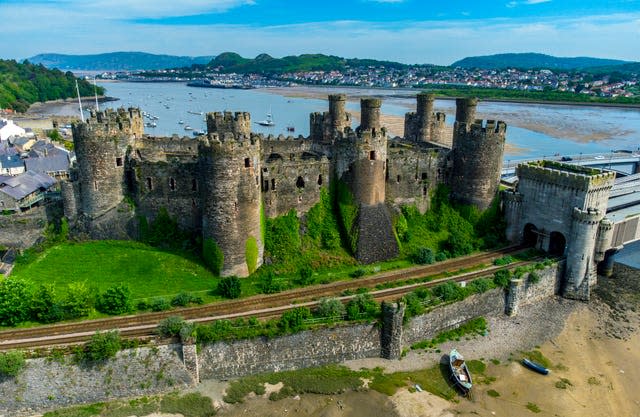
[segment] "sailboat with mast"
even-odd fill
[[[272,118],[271,107],[268,114],[267,112],[266,118],[265,120],[257,121],[256,123],[262,126],[270,127],[275,126],[275,123]]]

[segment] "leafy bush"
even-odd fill
[[[425,308],[423,304],[423,299],[416,294],[415,292],[411,292],[403,297],[404,301],[406,305],[405,312],[405,321],[412,317],[423,314],[425,312]]]
[[[514,258],[509,255],[502,257],[494,260],[493,263],[494,265],[498,266],[502,266],[510,264],[514,262]]]
[[[357,296],[349,301],[346,307],[347,319],[350,320],[356,320],[366,318],[373,318],[377,317],[380,311],[380,307],[370,294],[358,294]]]
[[[174,337],[179,335],[181,330],[186,324],[183,318],[178,316],[170,316],[163,320],[158,324],[157,330],[158,334],[164,337]]]
[[[281,291],[282,289],[278,282],[276,282],[275,278],[275,274],[270,270],[265,273],[261,275],[258,282],[258,286],[261,293],[266,294],[273,294]]]
[[[181,292],[174,297],[171,301],[171,306],[178,306],[183,307],[187,306],[191,304],[197,304],[199,305],[203,303],[203,299],[201,297],[195,296],[189,293],[185,292]]]
[[[540,276],[534,271],[533,271],[529,273],[527,280],[530,284],[537,284],[540,280]]]
[[[27,281],[15,278],[11,277],[0,279],[0,326],[14,326],[28,319],[32,297],[30,291]]]
[[[344,304],[339,300],[335,298],[324,298],[320,300],[317,309],[317,313],[320,317],[331,318],[341,318],[346,312]]]
[[[170,309],[171,309],[171,305],[167,299],[162,297],[158,298],[154,298],[149,304],[149,309],[150,309],[154,312],[166,311]]]
[[[358,278],[363,276],[366,275],[366,270],[362,268],[359,268],[350,273],[350,277],[354,278]]]
[[[437,286],[433,288],[433,294],[438,297],[444,302],[457,301],[461,300],[465,298],[465,290],[457,284],[453,282],[447,282]]]
[[[224,255],[223,253],[217,244],[213,239],[205,239],[203,242],[202,256],[206,266],[216,275],[220,275],[224,262]]]
[[[181,397],[176,394],[165,395],[160,404],[160,411],[164,413],[173,414],[180,414],[186,417],[213,417],[216,413],[215,409],[210,398],[198,393],[191,393],[181,396]]]
[[[80,359],[89,362],[100,362],[114,357],[121,348],[121,339],[117,330],[103,333],[97,332],[92,336],[90,341],[85,344],[80,354]]]
[[[299,276],[298,283],[301,285],[308,285],[312,283],[313,281],[313,269],[308,265],[303,265],[299,270]]]
[[[93,305],[93,300],[96,298],[92,289],[87,286],[85,282],[73,282],[68,285],[66,295],[63,299],[62,302],[65,318],[69,319],[80,318],[88,315],[92,311]]]
[[[331,197],[325,188],[322,188],[320,194],[320,201],[309,210],[306,215],[306,236],[313,241],[316,246],[326,249],[332,249],[339,248],[341,244],[340,236],[336,218],[333,212]]]
[[[472,292],[480,294],[485,292],[495,287],[495,285],[492,280],[484,278],[474,280],[467,285],[467,289]]]
[[[221,279],[217,286],[216,290],[217,294],[221,295],[222,297],[232,299],[239,298],[241,294],[241,284],[239,278],[235,276],[230,276]]]
[[[436,254],[435,259],[436,262],[440,262],[444,261],[448,259],[448,255],[446,251],[441,251]]]
[[[0,353],[0,377],[14,377],[18,375],[26,365],[25,357],[23,352],[19,351],[10,351],[6,352]]]
[[[123,283],[109,288],[103,293],[99,297],[96,304],[96,308],[101,312],[113,315],[122,314],[131,311],[131,295],[129,287]]]
[[[304,327],[304,320],[311,318],[311,311],[306,307],[301,307],[295,309],[284,312],[279,321],[278,322],[278,326],[284,333],[293,332],[301,331]]]
[[[497,287],[506,288],[508,287],[510,282],[511,276],[511,274],[509,270],[499,270],[494,273],[493,283],[494,281],[494,283]]]
[[[429,248],[425,247],[420,247],[413,255],[413,262],[419,264],[432,264],[435,259],[433,251]]]
[[[64,318],[64,312],[62,304],[58,300],[55,290],[55,287],[51,284],[41,284],[34,293],[31,303],[31,314],[34,320],[43,323],[51,323],[59,321]]]
[[[291,253],[299,253],[301,246],[301,242],[299,230],[300,228],[300,223],[295,210],[291,210],[285,215],[271,219],[266,219],[267,231],[265,241],[265,250],[270,257],[272,257],[274,262],[284,262]]]

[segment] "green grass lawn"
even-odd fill
[[[131,290],[132,298],[136,300],[155,297],[170,297],[184,291],[194,293],[206,299],[207,292],[215,287],[219,279],[201,264],[183,254],[169,253],[138,242],[126,241],[92,241],[80,243],[63,243],[50,248],[41,253],[31,255],[29,262],[17,262],[12,276],[27,279],[37,285],[44,283],[53,283],[60,292],[65,292],[69,283],[85,281],[88,286],[94,286],[102,291],[116,284],[123,283],[127,284]]]

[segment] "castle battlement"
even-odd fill
[[[507,126],[505,122],[501,121],[489,120],[484,121],[484,120],[477,119],[472,123],[460,122],[456,123],[456,134],[463,135],[469,134],[475,138],[481,138],[485,137],[488,138],[497,136],[501,136],[504,138]]]
[[[91,111],[90,115],[85,122],[77,122],[72,124],[72,130],[74,134],[81,138],[85,137],[89,134],[92,136],[101,138],[128,135],[143,136],[143,120],[140,110],[136,108],[120,108],[117,110],[107,109],[103,111]]]
[[[572,217],[574,220],[584,224],[589,224],[594,225],[600,223],[602,219],[604,214],[599,210],[591,208],[584,210],[574,207],[572,214]]]
[[[590,191],[599,188],[608,188],[612,187],[615,176],[615,172],[604,172],[596,169],[564,164],[552,161],[535,161],[518,165],[516,169],[516,174],[521,180],[524,179],[545,183],[551,183],[557,185],[585,191]]]
[[[310,139],[303,137],[305,136],[300,135],[296,137],[291,135],[287,136],[281,134],[277,136],[270,134],[266,136],[259,134],[263,142],[294,142],[310,141]]]
[[[234,113],[226,111],[227,112],[219,112],[207,113],[206,121],[207,123],[207,129],[208,133],[231,133],[250,136],[251,130],[251,117],[249,112],[236,112]]]

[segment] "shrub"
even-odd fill
[[[62,301],[62,305],[64,312],[65,319],[72,319],[87,316],[91,311],[93,307],[94,291],[88,287],[85,282],[73,282],[68,285],[66,295]]]
[[[99,296],[96,308],[101,312],[113,315],[122,314],[131,311],[130,288],[124,284],[118,284],[109,288]]]
[[[481,278],[473,281],[468,284],[467,287],[469,290],[479,294],[483,293],[491,289],[495,286],[492,281],[486,278]]]
[[[299,253],[301,248],[300,229],[300,223],[295,210],[292,209],[285,215],[272,219],[267,219],[266,223],[267,227],[267,231],[265,241],[265,250],[275,261],[280,262],[286,261],[288,257]]]
[[[464,299],[465,295],[464,289],[457,284],[453,282],[448,282],[436,286],[433,290],[433,294],[437,297],[441,298],[443,302],[456,301]]]
[[[308,285],[312,283],[313,281],[313,269],[308,265],[303,265],[299,270],[299,278],[298,283],[301,285]]]
[[[432,264],[435,259],[433,251],[429,248],[425,247],[419,247],[413,255],[413,262],[419,264]]]
[[[509,255],[502,257],[494,260],[493,263],[494,265],[498,266],[502,266],[507,265],[514,262],[514,258]]]
[[[205,239],[203,242],[202,256],[206,266],[216,275],[220,275],[224,262],[224,255],[223,253],[217,244],[213,239]]]
[[[345,306],[341,301],[336,298],[325,298],[321,299],[317,309],[317,313],[320,317],[331,318],[341,318],[346,312]]]
[[[235,276],[224,277],[218,284],[217,287],[216,292],[223,297],[231,299],[239,298],[241,294],[241,284],[239,278]]]
[[[155,298],[149,303],[149,307],[153,312],[157,312],[164,311],[171,309],[171,305],[167,299],[163,298]]]
[[[29,289],[27,281],[11,277],[0,279],[0,326],[14,326],[28,319],[29,313],[29,305],[32,298]]]
[[[18,375],[26,365],[25,357],[23,352],[19,351],[10,351],[8,352],[0,353],[0,377],[14,377]]]
[[[440,262],[444,261],[448,259],[448,255],[447,255],[446,251],[441,251],[436,254],[435,259],[436,262]]]
[[[179,335],[181,330],[185,325],[186,323],[182,317],[176,316],[171,316],[159,322],[157,329],[158,334],[164,337],[174,337]]]
[[[405,317],[407,320],[412,317],[423,314],[425,312],[425,308],[423,304],[422,305],[422,300],[414,291],[404,296],[404,301],[406,305],[405,313]]]
[[[258,284],[259,289],[261,293],[266,294],[273,294],[281,291],[280,285],[275,281],[275,274],[270,270],[263,274],[260,278]]]
[[[191,294],[186,292],[182,292],[177,295],[171,300],[171,306],[177,306],[184,307],[190,304],[202,304],[203,302],[202,298]]]
[[[540,280],[540,276],[535,272],[533,271],[529,273],[527,280],[530,284],[537,284]]]
[[[121,339],[118,331],[110,331],[103,333],[97,332],[92,336],[91,340],[84,345],[80,359],[90,362],[97,362],[104,361],[115,356],[121,347]]]
[[[31,302],[31,314],[34,320],[43,323],[51,323],[62,320],[64,317],[64,313],[62,305],[57,299],[54,286],[51,284],[41,284],[35,292]]]
[[[510,271],[506,270],[495,271],[493,280],[495,284],[497,287],[506,288],[509,286],[511,275]]]
[[[284,332],[296,332],[304,328],[304,320],[311,318],[311,313],[308,307],[301,307],[295,309],[284,312],[279,321],[278,322],[278,327]]]
[[[356,297],[349,301],[346,307],[347,319],[350,320],[355,320],[365,318],[373,318],[377,316],[380,310],[379,304],[375,302],[370,294],[358,294]]]
[[[362,268],[359,268],[350,273],[350,277],[354,278],[358,278],[363,276],[366,275],[366,270]]]

